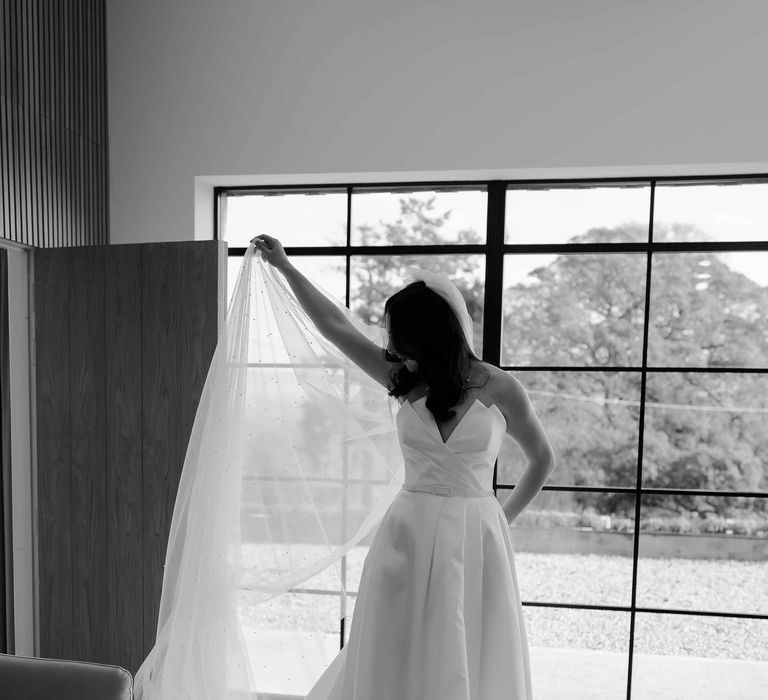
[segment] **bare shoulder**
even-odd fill
[[[527,401],[527,394],[524,385],[513,375],[491,364],[484,363],[490,373],[489,389],[494,394],[494,399],[507,403],[511,402]]]
[[[521,420],[526,420],[532,410],[530,400],[523,384],[513,375],[491,364],[483,363],[490,373],[490,379],[488,383],[488,392],[489,396],[506,418],[509,426]]]
[[[532,405],[525,387],[515,376],[496,367],[491,366],[492,387],[488,391],[507,421],[507,433],[516,440],[529,460],[535,460],[549,470],[554,466],[555,455],[552,447]]]

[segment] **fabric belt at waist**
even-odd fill
[[[442,496],[495,496],[494,490],[480,490],[460,489],[455,487],[438,485],[426,486],[413,485],[402,483],[402,489],[410,491],[414,491],[432,494]]]

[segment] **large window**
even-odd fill
[[[243,251],[254,234],[268,233],[279,237],[298,269],[370,323],[378,321],[386,297],[400,287],[405,266],[413,264],[447,274],[463,293],[474,322],[477,354],[521,379],[555,448],[559,463],[542,491],[512,526],[537,698],[561,698],[762,697],[768,677],[768,176],[730,178],[469,182],[219,189],[219,233],[230,245],[230,294]],[[340,634],[329,626],[331,601],[296,591],[290,626],[300,619],[310,633]],[[499,454],[494,481],[498,500],[503,504],[526,465],[516,446]],[[349,552],[345,584],[354,594],[367,548]],[[284,625],[272,614],[269,625]]]

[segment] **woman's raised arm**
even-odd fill
[[[322,334],[327,336],[327,330],[338,325],[343,322],[348,323],[342,312],[331,303],[289,260],[279,240],[264,233],[251,239],[257,249],[260,250],[264,259],[282,272],[300,303]]]
[[[391,385],[391,372],[403,365],[401,362],[389,362],[384,355],[384,349],[372,342],[356,329],[338,308],[331,303],[289,260],[280,242],[276,238],[263,234],[255,237],[252,241],[267,261],[281,271],[287,280],[302,307],[306,311],[321,333],[338,347],[341,351],[370,376],[385,387]]]

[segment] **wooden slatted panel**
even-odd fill
[[[135,673],[154,644],[168,537],[186,449],[208,369],[224,319],[226,296],[226,243],[219,241],[186,243],[72,247],[37,251],[35,258],[36,351],[37,361],[40,609],[40,655],[118,664]]]
[[[39,250],[35,256],[35,335],[37,423],[39,614],[40,656],[67,659],[73,658],[73,617],[71,464],[70,386],[69,333],[70,320],[69,279],[73,254],[68,250]]]
[[[108,243],[108,202],[106,68],[106,23],[105,0],[4,0],[0,12],[0,179],[1,237],[36,247],[52,247]]]
[[[72,522],[73,638],[73,658],[108,663],[110,630],[104,623],[108,618],[106,511],[106,438],[105,295],[104,246],[75,249],[70,276],[70,402],[72,491],[71,496]]]
[[[179,285],[180,343],[178,357],[180,375],[184,380],[181,386],[179,433],[179,441],[182,448],[182,461],[187,446],[211,359],[216,347],[219,318],[219,297],[212,291],[217,289],[219,272],[218,265],[212,264],[222,247],[219,241],[179,243]]]
[[[105,330],[106,381],[107,405],[106,419],[107,567],[107,588],[109,592],[108,627],[110,631],[109,648],[112,661],[135,673],[145,657],[143,630],[142,561],[142,499],[141,370],[142,348],[141,290],[142,286],[140,246],[135,245],[106,247]]]
[[[175,484],[179,483],[190,437],[208,370],[216,347],[220,316],[220,305],[225,297],[213,291],[219,289],[218,279],[221,268],[216,259],[226,263],[226,248],[220,240],[202,243],[183,243],[179,245],[179,277],[178,281],[180,317],[178,359],[180,386],[179,418],[178,429],[179,459],[176,472],[172,477]],[[222,666],[226,664],[225,650],[220,648],[221,657],[218,661]]]
[[[182,458],[179,442],[180,367],[178,362],[180,345],[180,306],[187,303],[179,296],[179,247],[162,244],[142,245],[142,316],[143,320],[142,343],[142,435],[143,515],[144,649],[150,649],[155,639],[162,585],[162,574],[172,513],[172,507],[178,482],[178,466]]]

